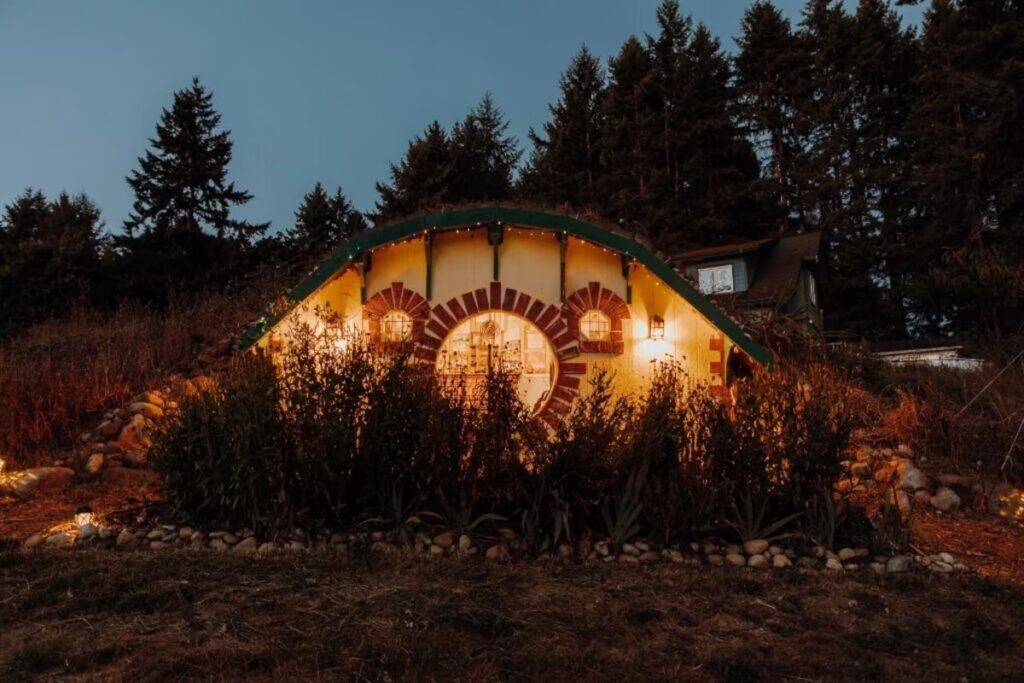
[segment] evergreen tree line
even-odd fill
[[[1024,5],[1020,0],[932,0],[920,30],[904,28],[888,0],[862,0],[851,10],[836,0],[809,0],[795,24],[767,0],[755,0],[746,11],[731,55],[705,26],[682,14],[676,0],[665,0],[657,10],[657,33],[628,39],[606,65],[583,46],[561,76],[559,97],[541,131],[531,130],[526,158],[490,94],[449,130],[434,120],[377,186],[378,202],[365,218],[342,194],[317,184],[304,198],[289,230],[268,235],[267,226],[234,219],[231,211],[252,198],[226,179],[233,144],[201,83],[176,93],[138,167],[127,179],[137,199],[121,234],[104,235],[99,210],[84,196],[48,199],[30,190],[7,207],[0,221],[0,328],[10,330],[82,302],[105,305],[124,297],[160,304],[176,293],[235,287],[269,268],[293,277],[308,271],[326,252],[357,231],[423,210],[479,201],[514,201],[591,213],[649,237],[664,253],[795,231],[822,230],[825,240],[823,298],[829,328],[878,337],[952,333],[998,340],[1021,333],[1024,311]]]

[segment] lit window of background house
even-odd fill
[[[730,293],[735,291],[734,287],[733,266],[732,264],[700,268],[698,271],[698,281],[700,290],[705,294]]]

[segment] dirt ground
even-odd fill
[[[0,680],[58,679],[63,680],[623,680],[767,681],[786,680],[1022,680],[1024,668],[1024,589],[982,578],[924,573],[879,577],[867,572],[841,573],[621,565],[492,565],[479,561],[382,559],[370,555],[346,559],[310,553],[253,559],[206,551],[0,553]]]

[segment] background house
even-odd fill
[[[814,332],[820,332],[824,324],[819,290],[821,235],[818,231],[800,234],[774,237],[694,250],[677,254],[670,259],[674,266],[704,294],[755,314],[782,312],[792,315]]]

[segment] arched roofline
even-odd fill
[[[339,247],[308,276],[285,295],[286,303],[282,310],[264,316],[250,325],[243,337],[243,349],[253,346],[293,309],[330,281],[334,275],[349,265],[362,253],[427,232],[437,233],[496,223],[524,229],[535,229],[559,232],[586,240],[634,258],[679,295],[753,359],[763,365],[770,365],[773,360],[769,351],[746,335],[739,325],[692,285],[643,242],[616,230],[568,215],[538,210],[498,205],[483,205],[418,215],[363,231]]]

